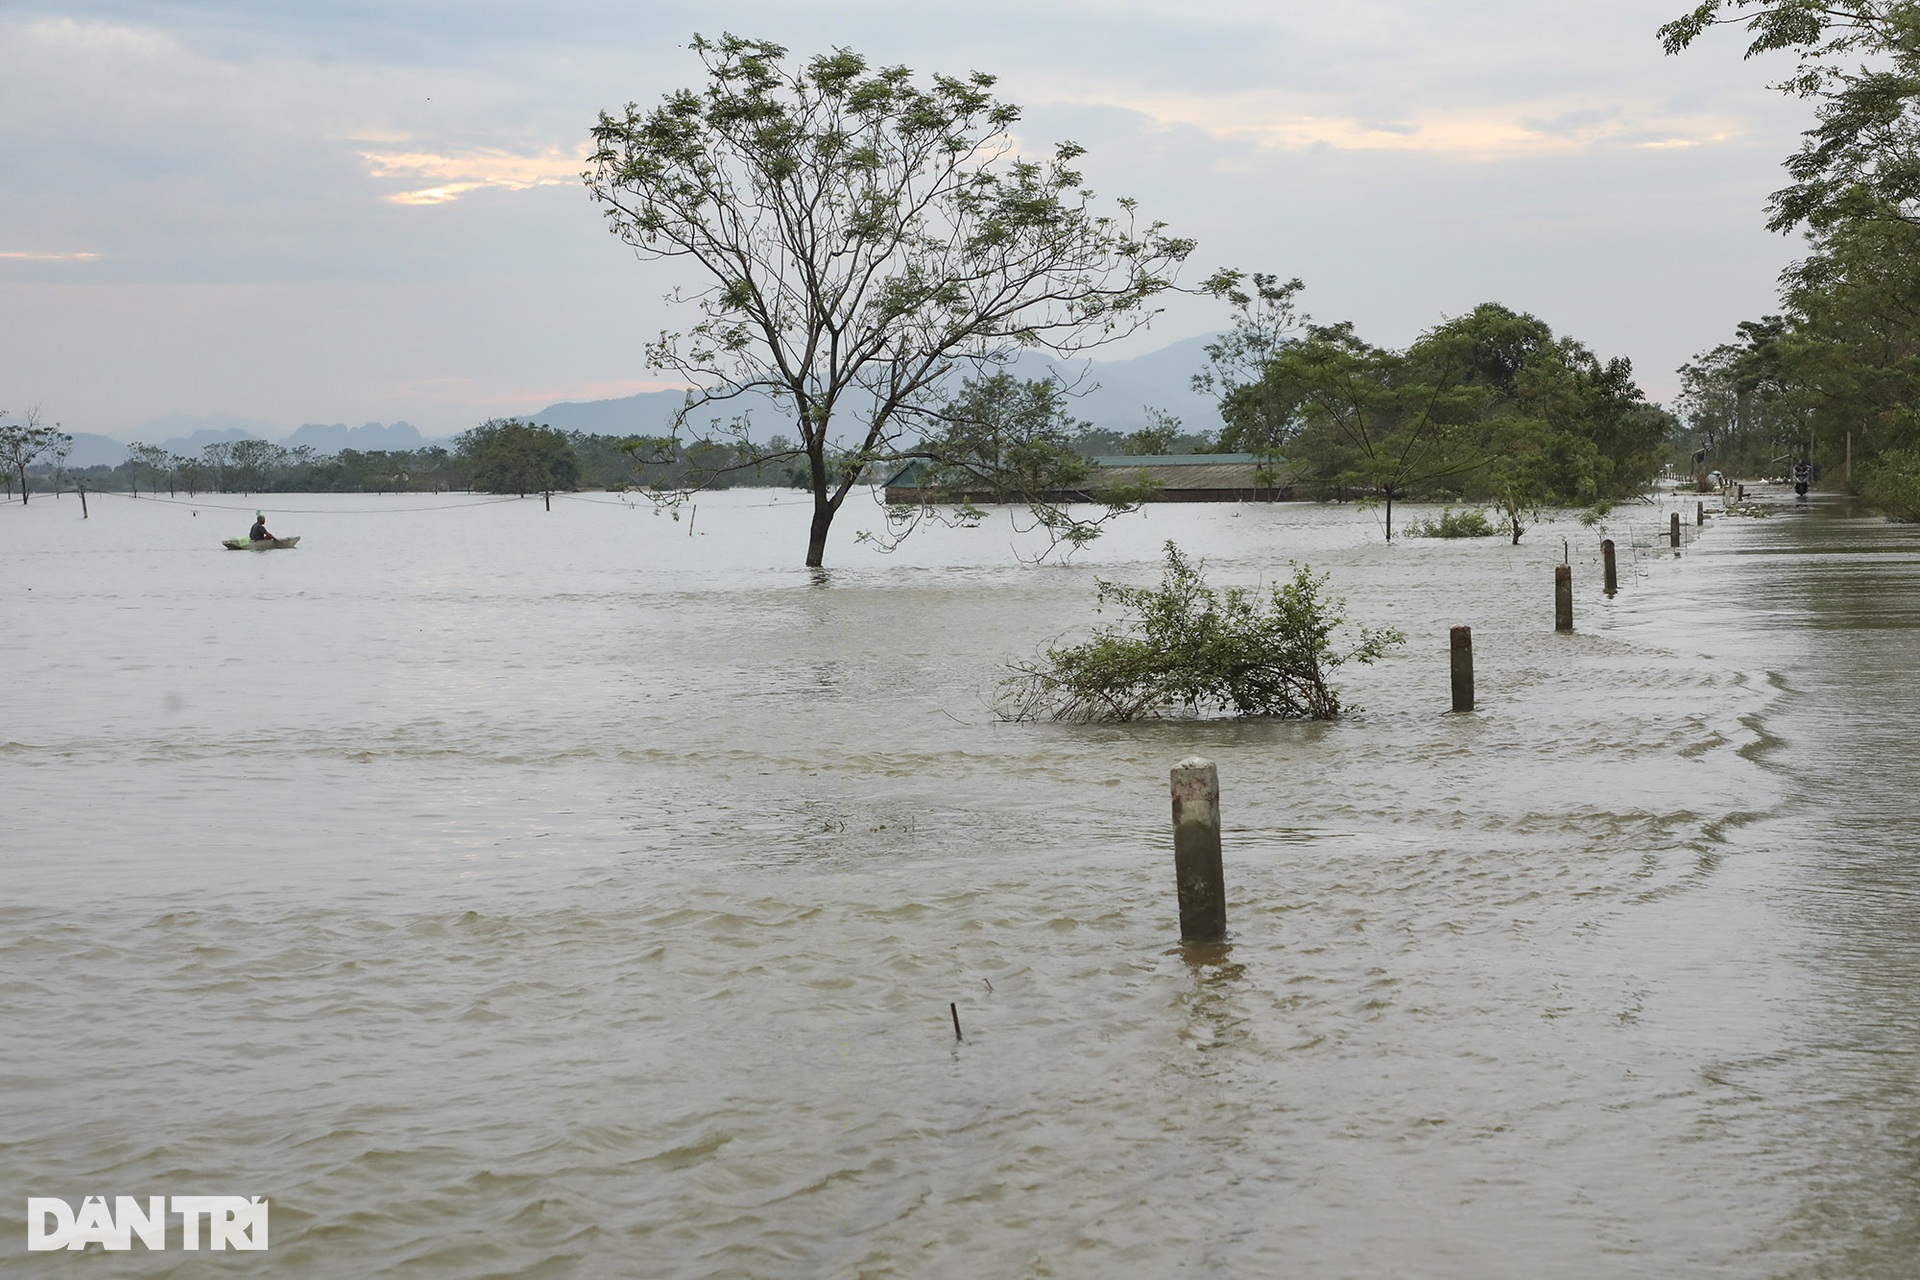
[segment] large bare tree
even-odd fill
[[[704,282],[668,297],[697,309],[699,322],[648,345],[648,363],[694,384],[675,431],[702,407],[770,398],[799,437],[786,452],[803,463],[814,501],[805,562],[822,565],[831,523],[850,491],[936,434],[960,372],[989,373],[1027,347],[1068,356],[1139,329],[1193,245],[1140,218],[1128,199],[1102,214],[1073,164],[1083,149],[1063,142],[1039,160],[1017,154],[1011,131],[1019,109],[992,96],[993,76],[935,76],[922,84],[904,67],[876,67],[846,48],[794,63],[780,45],[728,35],[691,42],[706,69],[706,85],[669,94],[654,108],[600,114],[587,183],[618,235],[645,259],[685,258]],[[743,458],[768,459],[736,417]]]

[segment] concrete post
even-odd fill
[[[1669,534],[1671,547],[1676,549],[1681,546],[1681,520],[1679,511],[1671,512]]]
[[[1452,707],[1453,712],[1472,712],[1475,708],[1475,692],[1471,632],[1468,626],[1451,627],[1450,640]]]
[[[1178,763],[1171,771],[1171,791],[1178,900],[1182,941],[1216,942],[1226,936],[1226,909],[1220,833],[1219,786],[1216,764],[1204,758],[1191,757]]]
[[[1555,609],[1556,631],[1563,632],[1571,632],[1574,628],[1571,566],[1563,564],[1555,567]]]
[[[1696,527],[1704,526],[1705,521],[1705,509],[1703,501],[1697,501],[1696,506]]]
[[[1603,559],[1603,586],[1605,593],[1609,596],[1616,594],[1618,590],[1616,548],[1615,542],[1611,539],[1606,539],[1601,543]]]

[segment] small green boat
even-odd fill
[[[224,540],[222,544],[226,549],[243,551],[248,550],[263,551],[277,549],[290,549],[296,547],[300,539],[299,535],[289,537],[255,540],[244,538],[233,538]]]

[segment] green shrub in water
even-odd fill
[[[1920,453],[1909,451],[1889,451],[1882,454],[1865,471],[1860,486],[1862,495],[1886,513],[1890,519],[1902,522],[1920,522]]]
[[[1444,538],[1492,537],[1497,531],[1482,511],[1472,510],[1457,512],[1450,507],[1445,509],[1437,519],[1421,519],[1410,523],[1405,536]]]
[[[1272,586],[1264,597],[1242,587],[1218,592],[1204,582],[1201,564],[1189,560],[1169,541],[1162,584],[1154,589],[1098,581],[1098,606],[1116,605],[1125,612],[1118,626],[1102,627],[1085,644],[1047,650],[1039,662],[1010,664],[996,709],[1005,719],[1123,722],[1180,712],[1324,719],[1337,718],[1343,707],[1328,678],[1344,662],[1372,663],[1405,637],[1390,629],[1361,629],[1359,645],[1342,653],[1334,648],[1332,633],[1343,624],[1340,601],[1324,602],[1319,594],[1328,579],[1296,564],[1292,580]]]

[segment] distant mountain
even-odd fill
[[[388,424],[373,422],[350,428],[344,424],[304,424],[286,437],[268,424],[221,413],[203,416],[171,413],[146,420],[123,434],[125,439],[76,434],[71,464],[76,466],[117,465],[127,459],[127,444],[137,442],[153,445],[175,455],[197,458],[207,444],[248,439],[268,439],[290,448],[306,446],[325,456],[349,447],[363,452],[412,450],[437,442],[424,438],[418,429],[403,420]]]
[[[405,421],[397,421],[387,426],[373,421],[351,429],[344,424],[303,424],[281,442],[289,448],[307,446],[324,455],[337,454],[343,449],[353,449],[361,452],[414,450],[423,447],[426,442],[417,429]]]
[[[561,402],[526,417],[527,421],[564,431],[617,436],[665,433],[673,415],[684,402],[685,393],[679,389],[638,393],[629,397],[583,402]]]
[[[1148,426],[1147,407],[1163,410],[1180,419],[1188,432],[1216,431],[1222,425],[1214,399],[1193,391],[1189,382],[1205,363],[1205,345],[1216,340],[1215,335],[1199,335],[1137,357],[1113,360],[1058,361],[1038,352],[1023,352],[1010,371],[1020,378],[1041,378],[1051,370],[1070,387],[1080,378],[1072,414],[1100,428],[1125,433]]]
[[[1080,391],[1070,412],[1095,426],[1124,433],[1148,426],[1147,405],[1174,414],[1189,432],[1216,430],[1221,426],[1214,400],[1193,391],[1189,381],[1205,362],[1204,346],[1216,337],[1203,334],[1140,356],[1121,360],[1059,362],[1042,353],[1024,352],[1008,370],[1018,378],[1035,379],[1053,373]],[[662,434],[685,399],[682,391],[668,390],[598,401],[557,403],[528,416],[526,420],[563,430],[606,435]],[[738,402],[702,411],[700,421],[750,412],[759,433],[772,435],[781,431],[780,409],[762,397],[742,397]]]
[[[203,445],[219,441],[253,438],[271,438],[275,429],[265,423],[218,412],[210,415],[198,416],[175,412],[148,419],[126,433],[126,440],[157,446],[171,453],[197,457]]]

